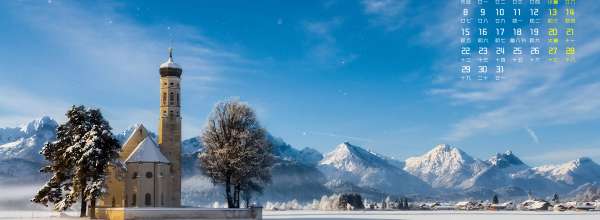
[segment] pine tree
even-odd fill
[[[91,209],[91,217],[95,219],[95,211],[96,199],[101,195],[105,182],[109,163],[115,163],[121,147],[117,139],[114,138],[109,123],[103,117],[99,109],[90,109],[88,112],[88,119],[91,128],[84,136],[85,144],[82,149],[82,155],[76,163],[75,173],[81,173],[83,182],[83,192],[82,196],[88,201],[90,201]],[[84,172],[77,172],[80,170]]]
[[[498,196],[496,195],[494,195],[492,200],[492,204],[498,204],[499,203]]]
[[[559,195],[555,193],[553,197],[552,201],[556,204],[560,203],[559,196]]]
[[[71,146],[78,142],[79,137],[82,137],[85,133],[81,126],[84,124],[86,116],[85,108],[82,106],[74,106],[65,114],[68,121],[60,125],[57,129],[57,140],[53,142],[45,144],[40,152],[49,163],[39,171],[46,173],[52,173],[52,176],[44,186],[39,190],[31,201],[48,207],[48,203],[52,203],[55,210],[60,211],[66,210],[73,203],[68,203],[66,197],[72,190],[72,184],[71,180],[73,175],[70,158],[67,152]]]
[[[266,132],[260,125],[253,110],[245,104],[235,100],[221,102],[216,105],[209,118],[208,123],[203,133],[203,138],[204,150],[200,156],[200,160],[204,174],[210,177],[214,184],[224,184],[225,188],[225,195],[227,202],[229,208],[239,208],[240,202],[240,195],[242,192],[249,193],[260,189],[271,180],[271,168],[273,161],[270,142],[266,139]]]
[[[51,164],[43,168],[41,172],[50,172],[54,175],[48,182],[36,195],[32,201],[46,205],[50,202],[54,203],[54,209],[61,211],[65,210],[81,199],[80,217],[86,216],[87,201],[91,201],[92,211],[92,217],[94,217],[95,199],[101,195],[108,164],[116,161],[121,146],[111,133],[111,128],[98,109],[86,110],[84,106],[73,106],[67,113],[67,122],[59,126],[57,130],[57,141],[47,144],[41,152]]]

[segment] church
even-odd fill
[[[109,175],[107,179],[107,190],[99,200],[99,206],[115,208],[120,207],[181,207],[181,118],[180,87],[182,68],[173,61],[172,49],[169,49],[169,57],[167,61],[161,64],[159,69],[160,77],[160,107],[158,127],[158,136],[156,142],[142,124],[138,125],[124,143],[119,158],[121,164],[109,166]]]
[[[243,219],[262,219],[262,207],[254,207],[240,209],[183,207],[181,203],[181,184],[182,180],[181,159],[181,101],[181,83],[182,68],[173,61],[172,49],[169,49],[169,56],[166,62],[162,63],[159,68],[160,78],[158,137],[154,139],[143,125],[138,125],[123,144],[119,158],[119,164],[110,164],[106,184],[106,190],[102,195],[94,212],[97,218],[108,220],[148,219]]]

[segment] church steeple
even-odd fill
[[[167,176],[171,178],[169,196],[166,200],[169,206],[174,207],[180,206],[181,192],[181,116],[180,112],[181,104],[180,100],[181,90],[181,81],[182,67],[173,61],[173,49],[169,47],[169,56],[166,62],[162,63],[159,68],[160,76],[160,113],[158,133],[158,142],[161,152],[170,162],[170,175]]]
[[[173,59],[173,48],[169,48],[169,55],[168,60],[160,65],[160,72],[161,76],[165,76],[170,75],[180,77],[182,70],[181,66],[174,62]]]

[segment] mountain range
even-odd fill
[[[286,201],[294,199],[301,201],[310,201],[332,193],[357,192],[368,198],[381,199],[387,196],[407,196],[417,199],[457,200],[466,198],[481,199],[488,199],[495,194],[505,198],[525,198],[529,193],[543,197],[558,193],[577,198],[597,198],[596,193],[600,193],[600,166],[592,160],[584,157],[559,165],[548,165],[533,167],[526,164],[510,151],[495,154],[486,160],[477,159],[456,147],[443,144],[437,146],[422,155],[408,158],[403,162],[346,142],[340,144],[332,151],[324,155],[312,148],[297,149],[286,143],[283,139],[268,135],[277,163],[272,167],[273,180],[259,198],[263,201]],[[44,162],[39,153],[45,142],[53,141],[58,123],[49,117],[43,117],[19,127],[9,128],[0,128],[0,184],[19,184],[25,182],[42,182],[46,177],[37,172]],[[222,200],[221,189],[211,183],[209,179],[203,176],[196,157],[202,152],[202,141],[199,136],[182,141],[183,187],[183,195],[184,203],[190,205],[203,205]],[[123,141],[128,137],[137,125],[114,134],[118,140]]]

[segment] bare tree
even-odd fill
[[[271,176],[271,167],[273,163],[273,156],[271,152],[271,146],[266,137],[266,132],[260,125],[253,110],[247,104],[234,100],[229,100],[218,103],[211,114],[207,124],[202,135],[203,139],[204,149],[199,157],[204,174],[210,177],[215,184],[224,184],[227,203],[229,208],[239,208],[240,204],[240,196],[241,192],[248,193],[252,190],[257,190],[262,189],[261,187],[270,182]]]

